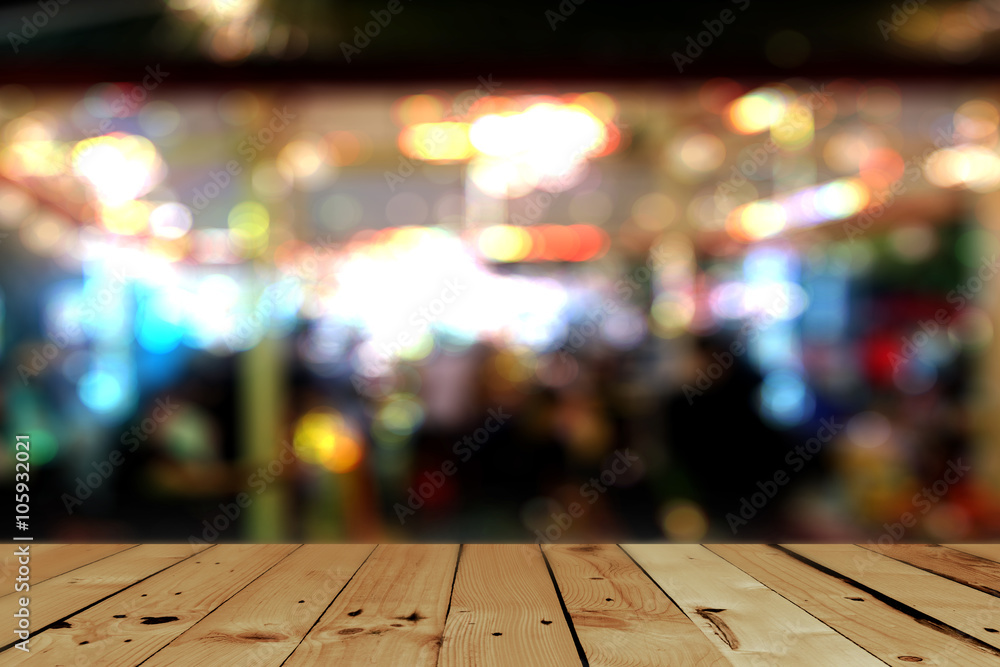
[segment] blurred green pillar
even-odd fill
[[[285,518],[287,487],[284,476],[273,478],[267,470],[270,465],[287,473],[287,467],[278,458],[282,441],[281,434],[283,419],[284,390],[280,348],[282,342],[266,336],[259,344],[239,356],[238,378],[241,462],[247,470],[255,472],[262,467],[266,473],[258,477],[269,481],[263,490],[248,487],[243,490],[253,499],[245,511],[244,538],[251,542],[286,542]]]

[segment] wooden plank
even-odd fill
[[[285,664],[291,667],[302,665],[404,665],[417,667],[436,665],[459,551],[458,545],[380,545],[326,611]]]
[[[982,666],[1000,664],[1000,562],[997,545],[788,545],[782,548],[754,545],[625,545],[625,551],[612,545],[471,545],[459,553],[458,545],[312,545],[198,545],[38,545],[32,548],[31,654],[7,648],[0,657],[2,665],[142,664],[149,667],[178,664],[305,665],[569,665],[752,664],[939,664]],[[14,614],[16,595],[0,596],[0,614]]]
[[[874,544],[869,545],[861,544],[862,547],[976,589],[991,595],[1000,596],[1000,563],[978,557],[968,553],[936,545],[904,544],[882,546]]]
[[[867,650],[890,665],[907,665],[917,662],[930,665],[955,664],[986,667],[998,664],[1000,653],[974,640],[970,640],[946,626],[933,624],[896,609],[841,579],[826,574],[774,547],[748,544],[732,545],[715,544],[706,547]]]
[[[33,638],[30,654],[10,650],[3,656],[11,666],[32,660],[34,664],[56,665],[61,664],[137,665],[206,615],[293,550],[297,545],[255,545],[228,544],[215,546],[98,604],[71,617],[59,627],[50,628]],[[150,545],[164,548],[175,545]],[[179,545],[189,550],[190,545]]]
[[[617,545],[554,545],[543,545],[543,551],[550,565],[567,610],[591,667],[614,667],[624,665],[731,665],[694,624]]]
[[[996,648],[1000,648],[1000,609],[1000,599],[854,545],[797,545],[782,545],[791,551],[956,629]]]
[[[15,553],[22,544],[14,543],[6,547],[3,557],[0,561],[0,597],[7,595],[14,589],[15,580],[18,575],[19,563],[19,555]],[[60,544],[38,544],[26,543],[31,545],[31,552],[32,563],[39,557],[47,552],[60,547]],[[40,580],[33,582],[40,584]]]
[[[278,666],[288,657],[373,550],[374,545],[305,545],[281,561],[146,661],[144,667],[181,664]]]
[[[208,546],[176,545],[143,545],[121,552],[31,586],[30,593],[31,625],[33,633],[121,590],[195,555]],[[0,618],[11,618],[17,607],[17,596],[10,595],[0,599]]]
[[[768,664],[809,665],[880,665],[884,664],[863,649],[717,555],[700,545],[623,545],[625,549],[717,646],[734,665]]]
[[[539,546],[522,544],[482,545],[464,545],[453,592],[450,611],[445,628],[439,663],[442,667],[463,667],[471,665],[523,667],[527,665],[580,665],[581,659]]]
[[[1000,544],[943,544],[942,546],[955,550],[970,554],[997,562],[1000,562]]]
[[[30,584],[35,585],[59,575],[134,547],[134,544],[56,544],[46,545],[40,544],[30,546]],[[16,571],[16,567],[9,570],[5,567],[0,576],[0,591],[11,591],[14,585],[8,585]],[[17,557],[9,556],[11,564],[16,563]],[[11,552],[20,545],[11,545]]]

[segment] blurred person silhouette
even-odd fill
[[[700,504],[709,519],[709,537],[736,541],[773,537],[778,529],[781,501],[780,493],[747,519],[740,515],[741,501],[760,490],[756,483],[771,480],[775,472],[786,467],[783,459],[791,444],[785,435],[768,426],[761,418],[756,403],[762,376],[750,366],[745,354],[732,354],[730,346],[733,338],[717,334],[697,340],[687,376],[678,391],[666,399],[665,416],[669,449],[676,464],[682,468],[689,486],[690,499]],[[726,515],[736,515],[747,522],[737,524],[735,534]]]

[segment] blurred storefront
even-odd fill
[[[241,81],[195,86],[152,64],[130,83],[0,86],[0,293],[3,433],[29,433],[43,528],[51,539],[352,540],[609,540],[876,539],[903,522],[907,540],[991,539],[999,528],[997,250],[1000,245],[1000,96],[994,84],[845,76],[707,77],[664,83],[594,79],[582,84],[475,76],[463,83],[293,83]],[[222,63],[307,48],[310,32],[268,23],[251,3],[170,3],[172,12],[198,24],[202,56]],[[929,48],[949,50],[953,19],[940,18],[935,31],[899,26]]]

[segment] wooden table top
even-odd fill
[[[30,547],[30,592],[14,593],[18,557],[3,555],[0,619],[9,625],[25,595],[30,596],[30,652],[19,650],[5,631],[0,665],[338,665],[420,666],[509,665],[513,667],[579,665],[1000,665],[1000,545],[541,545],[189,545],[35,544]]]

